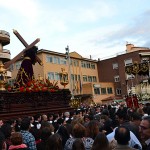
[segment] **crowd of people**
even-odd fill
[[[141,150],[150,150],[150,104],[140,104],[138,108],[128,108],[125,104],[113,103],[110,105],[105,105],[85,106],[81,105],[81,107],[70,112],[63,112],[43,114],[37,114],[34,116],[27,116],[23,118],[10,119],[6,121],[0,120],[0,150],[121,150],[132,150],[136,149]]]

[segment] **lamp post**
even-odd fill
[[[70,85],[69,83],[70,87],[70,89],[72,97],[72,100],[74,98],[74,94],[72,88],[71,74],[71,67],[70,66],[71,62],[69,52],[69,46],[67,45],[66,49],[65,47],[66,53],[66,58],[68,61],[68,69],[69,81]]]

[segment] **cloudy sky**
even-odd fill
[[[11,40],[9,45],[4,47],[4,49],[9,49],[11,52],[12,58],[18,54],[24,47],[16,37],[13,33],[13,29],[16,29],[24,38],[29,44],[33,42],[36,38],[40,38],[40,42],[36,45],[41,49],[45,49],[62,53],[65,53],[65,48],[68,44],[71,52],[75,51],[84,57],[89,58],[91,54],[92,59],[101,59],[112,56],[118,53],[125,51],[126,47],[126,42],[132,43],[136,46],[145,47],[150,47],[150,0],[0,0],[0,30],[5,30],[9,32]]]

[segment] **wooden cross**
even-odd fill
[[[10,65],[14,63],[19,59],[21,58],[21,57],[24,53],[24,52],[28,50],[37,44],[40,40],[38,37],[34,42],[32,42],[29,46],[27,43],[23,38],[17,31],[18,30],[13,30],[13,32],[21,42],[26,48],[22,51],[16,56],[11,60],[7,62],[4,64],[4,68],[6,68],[7,69]],[[36,54],[36,61],[41,65],[43,65],[42,62],[38,56]]]

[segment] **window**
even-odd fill
[[[114,63],[113,65],[113,69],[118,69],[118,63]]]
[[[79,61],[77,60],[71,60],[71,64],[74,66],[79,66]]]
[[[116,94],[119,95],[121,95],[121,89],[119,88],[116,89]]]
[[[97,82],[97,80],[96,76],[92,76],[92,80],[93,82]]]
[[[87,76],[85,75],[83,75],[83,81],[86,82],[87,82]]]
[[[48,72],[48,79],[50,80],[54,80],[54,72]]]
[[[16,65],[15,65],[17,70],[20,69],[21,63],[22,62],[17,62]]]
[[[80,81],[80,75],[78,75],[78,81]]]
[[[107,87],[107,93],[109,94],[113,94],[112,87]]]
[[[51,56],[46,56],[46,62],[54,63],[53,62],[53,57]]]
[[[62,58],[60,60],[60,64],[66,65],[67,63],[66,59]]]
[[[60,74],[56,72],[55,73],[55,80],[60,80]]]
[[[81,67],[86,68],[86,62],[82,61],[81,62]]]
[[[74,80],[74,74],[71,74],[71,80],[75,81]]]
[[[54,63],[56,64],[60,64],[60,58],[58,57],[54,57]]]
[[[96,94],[100,95],[100,88],[94,87],[94,94]]]
[[[120,75],[114,77],[115,82],[119,82],[120,81],[119,76]]]
[[[88,76],[88,82],[92,82],[92,76]]]
[[[136,78],[135,77],[133,74],[129,75],[128,73],[126,76],[127,81],[128,80]]]
[[[133,64],[132,59],[126,59],[128,60],[124,60],[125,64],[125,66],[129,66]]]
[[[74,78],[75,76],[75,81],[77,81],[77,75],[75,73]]]
[[[149,61],[149,57],[142,57],[141,63],[147,61]]]
[[[12,63],[9,68],[10,68],[10,71],[13,71],[14,69],[14,65]]]
[[[86,68],[90,68],[91,66],[89,62],[86,63]]]
[[[101,88],[101,94],[106,94],[106,88]]]
[[[95,64],[91,63],[91,69],[95,69]]]

